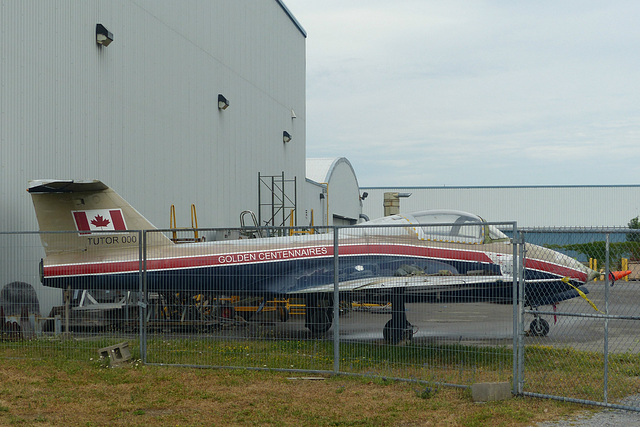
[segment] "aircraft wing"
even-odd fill
[[[426,295],[445,292],[470,291],[481,288],[511,288],[513,284],[513,276],[509,275],[467,276],[458,275],[448,276],[404,276],[372,277],[339,282],[339,292],[377,292],[382,293],[386,290],[391,290],[403,288],[406,295]],[[580,296],[589,292],[585,286],[581,286],[576,289],[566,289],[566,285],[558,289],[556,285],[563,282],[559,279],[534,279],[525,281],[528,286],[541,286],[549,290],[541,292],[534,290],[529,297],[531,303],[537,306],[552,304]],[[334,284],[326,284],[289,292],[293,294],[322,293],[334,292]]]
[[[512,284],[513,280],[511,276],[500,275],[496,276],[405,276],[373,277],[340,282],[339,287],[339,292],[378,291],[382,291],[388,289],[393,289],[404,288],[406,292],[427,294],[444,290],[462,289],[471,288],[484,285],[497,284],[508,286]],[[290,292],[294,294],[333,292],[335,287],[332,283]]]

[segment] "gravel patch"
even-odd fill
[[[640,426],[640,412],[634,412],[615,409],[606,409],[595,413],[586,413],[569,419],[551,422],[547,421],[542,423],[536,424],[536,427],[611,427],[634,426]],[[620,402],[621,405],[637,407],[640,407],[640,394],[627,397]]]

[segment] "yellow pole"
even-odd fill
[[[198,228],[197,219],[196,208],[195,204],[191,204],[191,219],[192,227],[194,230],[194,237],[195,241],[199,241],[198,234]]]
[[[177,228],[176,223],[176,219],[175,206],[172,204],[170,207],[170,228],[173,229],[172,236],[173,234],[173,241],[175,242],[177,239],[177,232],[174,230]]]

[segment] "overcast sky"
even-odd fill
[[[360,186],[456,186],[640,184],[640,1],[554,1],[308,0],[284,0],[287,6],[307,32],[307,157],[346,157],[353,164]]]

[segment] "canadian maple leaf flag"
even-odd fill
[[[76,211],[72,211],[77,230],[83,233],[80,234],[89,234],[94,231],[110,231],[127,230],[122,211],[119,209],[94,209],[96,210]]]

